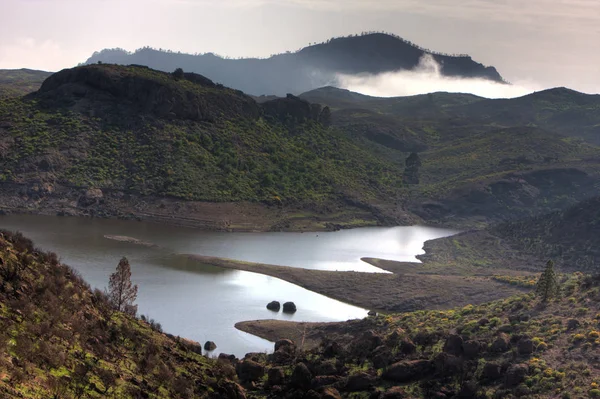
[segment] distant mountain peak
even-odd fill
[[[321,43],[308,46],[297,51],[274,55],[265,59],[252,58],[230,59],[211,53],[192,55],[145,47],[131,53],[119,48],[102,50],[93,54],[85,63],[90,64],[100,62],[122,64],[138,64],[169,72],[182,67],[184,71],[199,73],[215,81],[253,95],[274,95],[283,96],[288,93],[298,94],[324,86],[337,85],[339,74],[376,74],[395,71],[412,70],[418,67],[423,55],[431,56],[440,66],[440,73],[445,76],[468,78],[482,78],[501,83],[506,82],[495,68],[475,62],[468,54],[446,54],[428,50],[395,35],[374,32],[351,36],[334,38]]]

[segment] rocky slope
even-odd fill
[[[17,70],[0,70],[0,98],[7,97],[16,97],[28,94],[38,90],[45,79],[52,74],[49,72],[26,69],[19,69]]]
[[[434,53],[421,48],[398,37],[385,34],[376,33],[357,36],[335,38],[323,43],[309,46],[293,53],[278,54],[266,59],[224,59],[214,54],[194,55],[160,51],[149,48],[139,49],[132,54],[120,49],[107,49],[93,54],[85,63],[90,64],[99,62],[123,64],[142,64],[155,69],[171,72],[177,68],[202,74],[213,80],[254,95],[284,95],[288,93],[297,94],[329,84],[335,84],[338,74],[356,74],[367,73],[372,74],[416,68],[424,55],[431,55],[441,66],[441,73],[446,76],[474,77],[487,79],[498,82],[504,81],[495,68],[483,66],[466,55],[453,56]]]
[[[321,323],[306,326],[294,342],[269,330],[262,331],[276,342],[273,354],[249,353],[242,360],[222,353],[216,361],[202,357],[197,344],[161,333],[156,323],[141,321],[112,310],[101,292],[92,292],[73,270],[59,263],[56,255],[35,250],[28,239],[2,231],[0,240],[0,396],[8,398],[76,397],[163,398],[310,398],[321,399],[356,398],[390,399],[401,398],[473,398],[506,397],[538,398],[551,397],[584,398],[600,396],[596,349],[600,344],[598,295],[600,280],[578,274],[560,275],[561,296],[544,303],[532,293],[475,306],[470,305],[450,310],[436,310],[374,316],[344,323]],[[259,324],[253,331],[261,333]]]

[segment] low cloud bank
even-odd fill
[[[438,92],[469,93],[488,98],[510,98],[519,97],[543,89],[532,82],[519,82],[511,84],[503,84],[480,78],[463,78],[442,76],[441,67],[432,56],[426,55],[421,58],[418,68],[409,71],[391,72],[374,75],[338,75],[337,79],[341,88],[368,95],[382,97],[405,96]]]

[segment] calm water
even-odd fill
[[[266,263],[325,270],[350,270],[376,272],[383,272],[359,260],[366,256],[397,260],[416,261],[415,255],[421,253],[424,241],[454,234],[452,230],[421,227],[367,228],[322,233],[233,233],[205,232],[193,229],[130,221],[42,216],[11,215],[0,217],[0,228],[22,232],[33,240],[38,247],[56,252],[64,262],[76,268],[93,287],[104,288],[121,257],[127,256],[132,266],[132,279],[139,285],[138,302],[140,313],[149,315],[161,323],[165,331],[202,342],[209,340],[215,341],[218,347],[215,352],[233,353],[239,356],[251,351],[271,351],[272,343],[236,330],[233,326],[237,321],[274,318],[301,321],[339,321],[366,316],[366,310],[339,302],[275,278],[248,272],[221,269],[200,264],[180,254],[197,254]],[[294,301],[299,309],[294,315],[271,312],[264,307],[270,300]],[[155,248],[106,239],[104,235],[122,235],[136,238],[160,246]]]

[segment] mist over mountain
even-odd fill
[[[474,78],[503,84],[504,80],[494,67],[487,67],[475,61],[466,54],[452,55],[437,53],[420,47],[397,36],[381,33],[369,33],[365,34],[331,39],[326,42],[309,46],[298,51],[275,55],[265,59],[252,58],[240,59],[228,59],[212,53],[193,55],[153,49],[148,47],[139,49],[132,53],[122,49],[105,49],[92,55],[84,64],[91,64],[99,62],[121,64],[138,64],[169,72],[181,67],[185,71],[199,73],[215,81],[254,95],[272,94],[281,95],[288,93],[298,94],[327,85],[339,86],[341,77],[364,75],[376,75],[389,72],[410,71],[418,68],[424,56],[429,57],[438,64],[441,76],[459,78]]]

